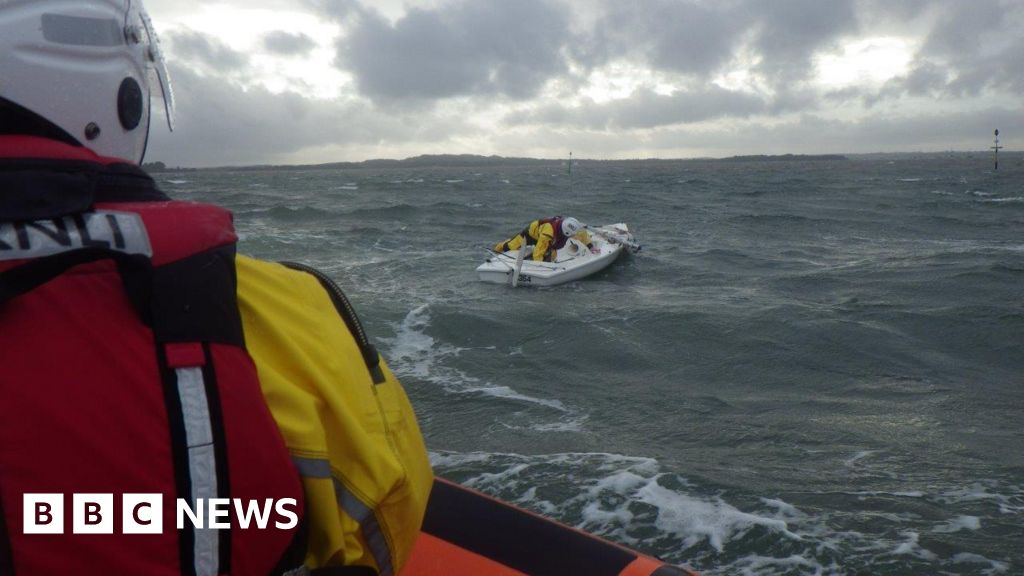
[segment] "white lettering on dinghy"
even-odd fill
[[[0,222],[0,261],[37,258],[84,248],[105,248],[127,253],[152,256],[152,250],[142,217],[135,213],[100,210],[55,219],[21,222]]]

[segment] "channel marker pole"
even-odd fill
[[[998,151],[1003,147],[999,145],[999,131],[997,128],[994,132],[995,138],[995,145],[990,148],[994,150],[994,169],[998,172]]]

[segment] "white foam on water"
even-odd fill
[[[979,200],[980,202],[997,203],[1020,202],[1024,202],[1024,197],[1004,197],[1000,198],[988,198]]]
[[[462,179],[449,179],[444,181],[447,183],[460,183],[465,181]]]
[[[391,346],[386,356],[393,370],[400,375],[409,375],[422,379],[430,380],[431,368],[437,363],[437,359],[445,356],[458,354],[458,349],[447,345],[435,347],[433,338],[423,331],[429,326],[430,320],[428,305],[424,304],[410,311],[398,326],[394,338],[381,338],[380,340]]]
[[[981,529],[981,520],[978,516],[961,515],[951,520],[945,524],[933,528],[931,532],[938,533],[954,533],[963,530],[968,530],[975,531]]]
[[[903,531],[899,534],[907,539],[907,540],[899,544],[891,553],[893,555],[908,555],[929,561],[934,561],[939,558],[935,553],[920,546],[919,541],[920,537],[919,533],[912,531]]]
[[[177,179],[167,179],[169,180],[165,180],[165,182],[172,184],[178,185],[185,184],[189,182],[189,180]]]
[[[815,560],[798,555],[793,555],[783,558],[769,557],[753,554],[736,560],[728,566],[728,574],[736,574],[744,576],[763,576],[777,574],[795,574],[820,576],[826,574],[841,574],[839,567],[834,565],[825,567]]]
[[[925,493],[921,491],[856,491],[854,492],[842,492],[845,494],[857,496],[863,499],[867,497],[887,496],[891,496],[911,498],[921,498],[925,496]]]
[[[549,423],[540,423],[531,425],[529,429],[539,432],[583,432],[585,424],[589,418],[587,414],[579,414],[577,415],[570,415],[565,417],[558,421]]]
[[[557,400],[542,399],[533,397],[519,393],[507,386],[493,385],[474,386],[470,385],[463,388],[459,391],[469,393],[479,393],[483,395],[504,399],[535,403],[561,411],[567,411],[563,403]]]
[[[997,506],[1000,512],[1004,514],[1020,515],[1024,513],[1024,487],[1018,486],[1004,487],[1002,491],[1010,491],[1011,495],[1002,494],[990,491],[996,486],[994,481],[986,481],[982,483],[976,483],[967,487],[944,491],[935,498],[947,504],[958,504],[985,501],[990,501]]]
[[[469,375],[448,365],[448,360],[457,357],[466,349],[435,341],[426,331],[431,324],[429,304],[423,304],[411,310],[395,328],[395,337],[378,339],[388,346],[385,356],[391,367],[399,377],[411,377],[437,385],[448,393],[480,395],[507,400],[535,404],[564,413],[571,412],[560,400],[533,397],[519,392],[508,386],[494,384]]]
[[[694,497],[665,488],[658,484],[655,477],[636,492],[636,498],[658,508],[658,517],[654,525],[663,532],[679,536],[685,548],[691,547],[705,538],[711,546],[720,552],[724,550],[725,544],[736,538],[741,538],[751,529],[761,526],[795,540],[801,540],[800,536],[788,530],[787,522],[741,511],[717,497],[710,499]]]
[[[659,534],[676,540],[680,551],[705,542],[721,553],[731,541],[741,538],[754,528],[762,527],[782,537],[799,541],[804,538],[789,530],[785,517],[797,518],[805,516],[793,506],[781,500],[766,501],[776,512],[776,518],[742,511],[717,496],[690,494],[686,480],[662,472],[657,460],[604,453],[566,453],[528,456],[509,454],[492,454],[488,459],[478,454],[431,456],[434,468],[480,466],[488,468],[464,482],[469,486],[501,493],[511,492],[522,495],[523,502],[531,507],[557,511],[557,517],[578,514],[581,520],[577,527],[599,534],[611,535],[618,541],[634,545],[639,543],[633,534],[639,524],[652,524]],[[578,493],[556,504],[528,499],[530,488],[536,485],[569,482],[567,488]],[[648,506],[643,518],[636,516],[642,509],[638,505]]]
[[[783,516],[793,518],[802,517],[806,517],[805,513],[800,512],[796,507],[779,499],[759,498],[765,504],[778,510],[778,513]]]
[[[869,456],[877,452],[877,450],[866,450],[855,453],[852,457],[842,462],[848,467],[852,467],[856,462]]]
[[[1009,564],[987,558],[981,555],[970,553],[958,553],[952,557],[953,564],[989,564],[989,569],[983,569],[983,574],[990,575],[1006,573],[1009,569]]]
[[[922,181],[922,178],[898,178],[897,181],[902,182],[918,182]]]
[[[956,573],[970,563],[970,573],[999,574],[1008,572],[1010,564],[991,560],[976,554],[939,555],[921,544],[921,531],[900,530],[891,538],[854,531],[837,531],[828,513],[808,513],[780,498],[760,497],[761,506],[740,510],[721,495],[707,494],[673,473],[665,472],[655,459],[604,453],[563,453],[532,455],[508,453],[431,453],[431,461],[439,474],[456,473],[465,484],[633,548],[655,545],[659,555],[676,562],[694,561],[710,564],[707,574],[789,575],[794,574],[845,574],[843,562],[891,564],[894,558],[901,564],[930,565],[936,573]],[[984,519],[964,514],[936,527],[933,532],[944,533],[980,530]],[[773,556],[762,552],[739,556],[749,538],[765,538],[788,543]],[[898,527],[919,516],[865,512],[872,522],[884,521]],[[992,494],[974,489],[974,495],[988,497]]]
[[[447,468],[485,463],[490,462],[497,454],[482,452],[472,452],[464,453],[441,451],[429,451],[428,456],[433,467],[438,468]]]

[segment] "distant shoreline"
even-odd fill
[[[455,155],[443,154],[439,155],[423,155],[402,159],[374,159],[356,162],[333,162],[327,163],[286,165],[266,164],[193,168],[168,166],[161,162],[143,163],[142,168],[149,172],[228,171],[353,169],[380,168],[463,168],[507,166],[541,166],[566,167],[569,159],[545,159],[518,157],[488,156],[465,154]],[[949,152],[845,154],[819,154],[815,155],[793,154],[767,155],[740,155],[721,158],[647,158],[602,160],[581,158],[573,159],[573,165],[593,164],[706,162],[723,163],[762,162],[838,162],[849,161],[851,156],[862,158],[942,156],[986,157],[984,152]],[[1015,153],[1004,153],[1008,160]]]
[[[848,156],[836,154],[806,155],[786,154],[781,155],[747,155],[735,156],[718,159],[715,161],[726,162],[776,162],[799,161],[803,162],[810,161],[845,161],[849,160]]]

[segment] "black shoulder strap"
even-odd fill
[[[313,275],[321,284],[328,293],[335,307],[358,344],[365,363],[375,384],[383,383],[386,379],[380,366],[380,356],[375,347],[370,343],[363,327],[357,316],[351,303],[334,281],[318,270],[307,265],[293,262],[280,262],[286,267]]]
[[[138,167],[127,163],[117,163],[105,166],[83,160],[43,159],[14,159],[0,158],[0,200],[0,221],[27,221],[56,218],[88,210],[98,202],[165,201],[170,199],[156,185],[150,176]]]
[[[0,273],[0,306],[16,297],[24,294],[52,280],[71,268],[86,263],[109,259],[115,262],[130,299],[144,321],[148,324],[152,320],[148,303],[151,290],[152,267],[150,259],[143,255],[126,253],[104,248],[93,247],[74,250],[38,258]]]

